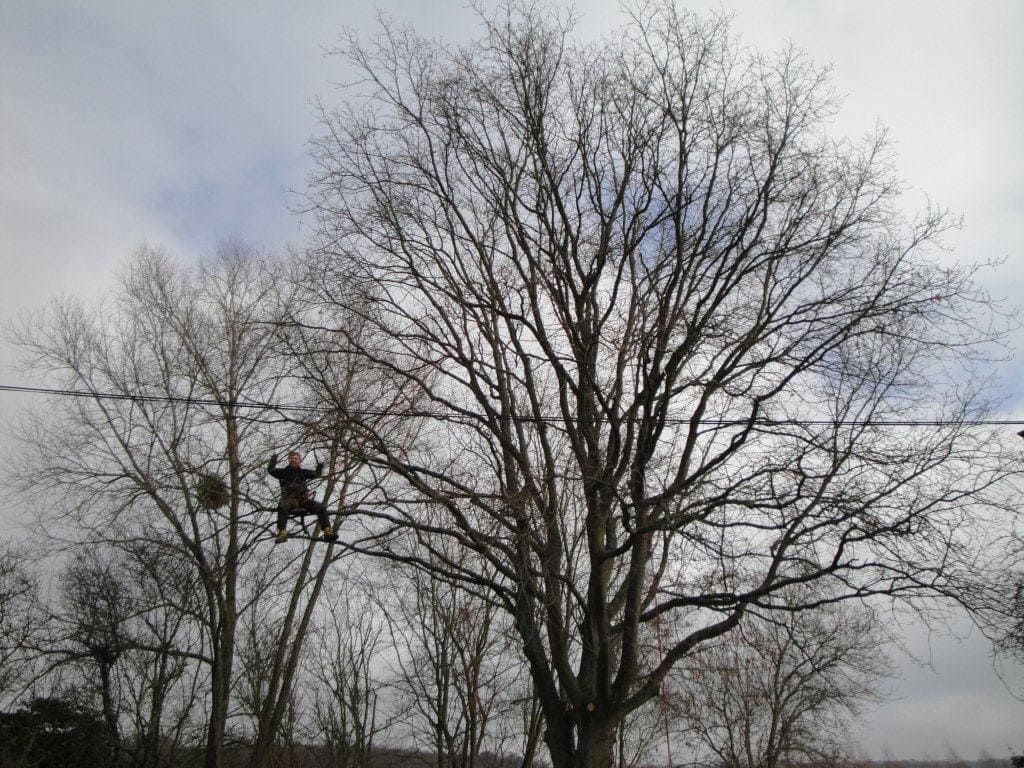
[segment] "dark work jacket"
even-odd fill
[[[305,500],[309,495],[309,490],[307,484],[308,480],[320,477],[323,467],[323,463],[318,463],[315,470],[311,470],[300,467],[294,468],[288,466],[277,468],[277,456],[270,458],[267,469],[268,473],[279,481],[282,499],[297,501]]]

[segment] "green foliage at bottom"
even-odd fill
[[[111,749],[100,713],[72,699],[41,697],[32,700],[28,705],[13,712],[0,713],[0,765],[11,768],[105,768],[111,764]]]

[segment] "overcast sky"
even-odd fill
[[[57,0],[1,0],[0,13],[0,320],[39,305],[58,292],[99,292],[109,281],[112,270],[142,242],[161,244],[187,259],[211,252],[219,240],[234,236],[267,250],[303,241],[303,223],[288,210],[309,169],[305,142],[317,129],[310,101],[340,98],[332,83],[346,79],[338,59],[322,55],[346,25],[371,35],[376,26],[372,4],[340,1],[256,2]],[[965,261],[1005,260],[983,280],[1013,308],[1020,308],[1024,269],[1024,151],[1024,3],[1019,0],[900,0],[779,0],[771,2],[685,3],[694,9],[723,8],[735,15],[734,28],[748,44],[770,51],[790,40],[820,63],[834,63],[834,86],[847,97],[835,131],[857,137],[881,120],[897,142],[899,173],[914,186],[906,205],[918,209],[928,198],[965,216],[963,229],[949,238],[952,256]],[[1024,704],[1009,697],[994,673],[983,641],[975,636],[960,644],[948,638],[932,638],[933,671],[905,664],[897,701],[879,708],[866,720],[862,743],[870,756],[944,756],[950,748],[971,759],[984,749],[999,757],[1024,748]],[[422,34],[457,39],[474,34],[475,17],[461,0],[429,2],[386,0],[376,8],[413,24]],[[597,39],[622,23],[615,2],[579,2],[580,35]],[[1006,416],[1020,414],[1024,355],[1017,355],[1003,370]],[[0,413],[11,412],[13,400],[0,392]],[[929,652],[924,638],[911,640],[920,654]],[[11,383],[15,375],[4,370],[0,382]]]

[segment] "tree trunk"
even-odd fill
[[[306,579],[315,544],[310,544],[298,576],[298,582],[293,590],[288,615],[283,625],[277,648],[272,677],[268,684],[267,695],[259,714],[256,739],[250,761],[250,768],[265,768],[272,764],[272,746],[286,712],[286,707],[300,659],[300,655],[307,636],[314,609],[318,601],[329,566],[333,560],[330,552],[324,554],[298,626],[292,636],[292,626],[301,595],[307,586]]]
[[[616,724],[609,720],[590,720],[583,723],[573,724],[567,718],[562,722],[568,727],[558,728],[548,727],[544,736],[552,761],[553,768],[612,768],[615,764],[614,750],[617,731]]]
[[[101,684],[101,696],[104,721],[107,732],[112,763],[116,764],[119,758],[121,746],[117,712],[113,699],[111,673],[113,662],[104,658],[99,661]]]
[[[617,730],[613,724],[607,721],[590,723],[580,726],[573,764],[574,768],[612,768],[615,764],[614,753],[615,739]]]
[[[303,559],[296,582],[292,589],[287,613],[276,648],[272,674],[267,686],[267,695],[258,716],[257,734],[249,764],[251,768],[266,768],[272,764],[271,746],[281,724],[315,608],[319,600],[330,565],[334,562],[333,545],[329,545],[323,554],[294,634],[292,628],[309,583],[307,578],[317,545],[310,543]],[[334,478],[330,477],[324,490],[323,503],[328,504],[336,486]],[[338,447],[335,441],[328,458],[328,463],[332,467],[337,463]]]
[[[211,707],[207,735],[207,741],[204,768],[222,768],[222,754],[228,708],[234,638],[234,625],[229,628],[223,628],[218,632],[217,643],[211,668]],[[229,639],[225,642],[225,636]],[[226,618],[221,619],[226,622]]]
[[[220,768],[222,764],[224,739],[230,699],[237,621],[237,583],[239,562],[238,529],[240,474],[240,462],[238,448],[237,422],[232,398],[225,413],[226,452],[229,464],[231,493],[227,548],[223,563],[223,600],[218,606],[218,627],[213,639],[215,644],[214,657],[211,673],[211,708],[205,764],[205,768]]]

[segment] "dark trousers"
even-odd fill
[[[321,529],[327,529],[330,525],[325,505],[311,498],[305,499],[281,499],[278,505],[277,524],[278,530],[284,530],[287,524],[287,520],[292,517],[298,517],[302,518],[307,514],[316,514]]]

